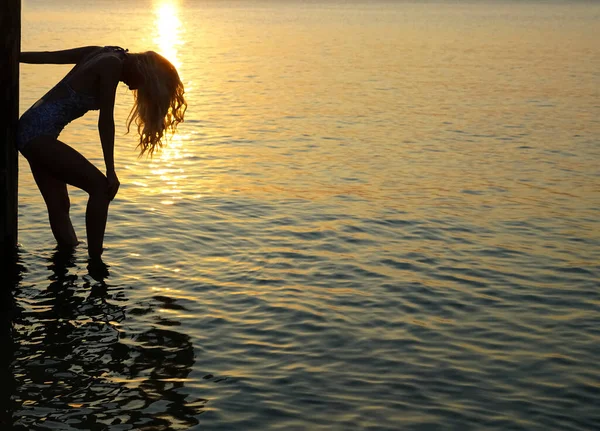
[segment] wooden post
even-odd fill
[[[7,250],[14,250],[17,243],[17,213],[18,159],[15,145],[18,120],[19,100],[19,65],[21,21],[21,0],[1,0],[0,5],[0,102],[2,106],[0,117],[0,247],[3,256]]]

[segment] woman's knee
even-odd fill
[[[101,175],[93,181],[90,187],[87,191],[90,197],[99,198],[97,199],[102,199],[106,198],[108,201],[109,197],[108,182],[105,176]]]

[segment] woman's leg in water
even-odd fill
[[[43,169],[30,164],[32,173],[46,204],[48,211],[50,225],[55,238],[59,246],[69,248],[73,247],[79,243],[69,216],[70,202],[69,196],[67,190],[67,184],[51,175]]]
[[[41,192],[46,202],[50,215],[52,225],[53,218],[55,224],[52,228],[58,242],[65,241],[77,241],[69,218],[67,209],[65,219],[65,202],[66,186],[63,190],[63,183],[77,187],[87,192],[89,196],[86,213],[86,225],[88,244],[88,252],[91,258],[100,258],[103,250],[103,239],[106,225],[109,202],[108,187],[106,176],[101,172],[82,155],[71,147],[51,137],[39,137],[29,143],[22,152],[29,162]],[[48,181],[49,176],[54,180]]]

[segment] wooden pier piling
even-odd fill
[[[15,144],[18,120],[19,100],[19,65],[21,21],[21,0],[1,0],[0,5],[0,91],[2,107],[0,111],[0,247],[3,256],[7,250],[13,251],[17,243],[17,229],[18,207],[17,195],[18,183],[18,159]]]

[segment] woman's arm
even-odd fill
[[[75,64],[81,61],[82,59],[96,51],[103,48],[99,46],[86,46],[72,49],[57,51],[27,52],[21,52],[20,57],[20,63],[39,64]]]
[[[122,68],[122,63],[118,58],[110,56],[104,59],[98,64],[100,75],[100,93],[100,111],[98,123],[98,127],[106,168],[106,174],[108,182],[108,188],[110,201],[114,198],[117,193],[120,184],[115,171],[114,158],[115,125],[114,122],[114,109],[116,89],[120,80]]]

